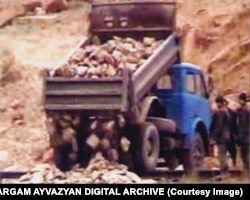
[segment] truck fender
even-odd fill
[[[208,151],[208,140],[207,133],[208,133],[206,128],[201,118],[197,117],[198,118],[195,118],[191,126],[188,134],[187,135],[184,140],[183,148],[185,149],[189,149],[190,145],[193,140],[196,133],[196,129],[198,128],[203,131],[201,133],[201,134],[206,152]]]
[[[153,102],[156,101],[161,105],[161,101],[160,100],[157,96],[147,96],[149,97],[145,97],[140,104],[139,109],[140,107],[140,120],[141,122],[145,122],[147,118],[150,108]]]

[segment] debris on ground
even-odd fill
[[[122,183],[120,184],[131,183],[141,183],[142,181],[140,177],[134,173],[128,170],[128,168],[124,165],[110,162],[104,158],[101,154],[97,153],[86,168],[80,168],[76,166],[70,171],[66,172],[62,172],[53,165],[46,163],[36,165],[35,167],[31,169],[24,175],[17,179],[3,179],[1,183],[29,183],[33,184],[44,183],[59,183],[63,184],[68,183],[95,183],[112,184],[116,183],[117,184]]]

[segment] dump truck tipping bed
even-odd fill
[[[121,77],[108,77],[95,79],[87,78],[45,77],[45,109],[50,110],[80,110],[93,112],[110,111],[126,112],[131,110],[131,103],[135,104],[142,99],[145,94],[150,91],[152,87],[174,62],[178,61],[179,49],[178,38],[174,32],[175,22],[175,4],[162,2],[128,2],[126,3],[104,4],[93,5],[91,20],[90,36],[85,40],[79,46],[83,47],[91,43],[92,36],[98,36],[103,44],[114,36],[125,37],[129,37],[140,40],[145,36],[157,38],[164,41],[147,60],[144,64],[139,67],[134,73],[130,73],[125,67]]]
[[[132,76],[132,80],[134,88],[135,103],[136,102],[138,102],[151,88],[159,79],[164,73],[165,75],[167,71],[172,65],[173,64],[178,61],[179,57],[179,44],[177,36],[173,33],[154,53]]]

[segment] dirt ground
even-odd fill
[[[47,151],[49,147],[47,134],[45,126],[45,119],[42,94],[43,90],[43,74],[44,68],[53,68],[58,66],[65,58],[70,51],[87,33],[89,23],[88,18],[88,14],[90,10],[90,5],[82,1],[71,1],[67,10],[59,12],[33,17],[32,18],[28,15],[14,18],[11,23],[0,28],[0,40],[2,45],[0,55],[6,55],[4,49],[8,49],[12,57],[10,56],[9,72],[1,79],[0,86],[0,170],[13,169],[20,170],[24,170],[34,166],[38,163],[45,162],[48,155],[43,155]],[[233,95],[243,90],[250,92],[250,36],[249,32],[250,28],[250,0],[177,0],[177,26],[180,33],[183,37],[182,53],[184,61],[189,61],[202,66],[206,72],[213,75],[215,86],[214,94],[221,93],[232,93]],[[0,7],[5,1],[0,0]],[[0,9],[0,14],[3,10],[4,9]],[[0,61],[4,58],[1,56]],[[211,162],[213,166],[215,162]]]
[[[35,164],[35,158],[39,158],[48,147],[47,135],[45,125],[45,116],[43,110],[43,101],[42,97],[43,87],[43,71],[45,67],[49,68],[58,66],[71,50],[82,38],[86,34],[88,26],[88,20],[89,4],[76,2],[72,4],[68,10],[58,13],[54,13],[35,17],[31,19],[29,15],[13,19],[12,25],[8,25],[0,29],[0,40],[8,50],[14,54],[15,60],[10,69],[9,73],[1,80],[0,95],[0,170],[8,167],[20,169],[26,168]],[[19,112],[22,116],[20,120],[12,121]],[[17,108],[12,108],[13,104],[18,104]]]

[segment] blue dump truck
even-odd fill
[[[79,162],[83,160],[87,162],[91,157],[91,149],[86,142],[88,138],[88,126],[95,120],[99,123],[114,119],[114,124],[117,141],[115,147],[119,155],[118,161],[126,164],[138,172],[147,172],[154,171],[160,161],[172,170],[179,164],[183,164],[185,170],[190,171],[196,170],[202,167],[204,157],[209,155],[209,126],[211,119],[211,108],[209,98],[210,87],[202,70],[199,66],[181,61],[180,48],[180,40],[175,30],[175,17],[176,5],[172,2],[149,2],[131,1],[120,3],[93,4],[90,18],[91,24],[88,37],[76,48],[83,48],[93,42],[93,38],[97,36],[102,44],[114,36],[132,38],[139,41],[144,37],[152,37],[163,42],[144,63],[139,69],[132,73],[124,68],[121,76],[97,78],[65,77],[55,77],[46,75],[44,79],[44,105],[47,116],[51,145],[55,151],[55,162],[58,168],[65,170],[70,169],[71,154],[74,149],[72,143],[63,142],[61,126],[54,122],[66,113],[71,117],[75,115],[79,116],[77,128],[75,128],[76,156]],[[127,148],[121,147],[125,140],[129,143]],[[54,142],[55,134],[60,142]]]

